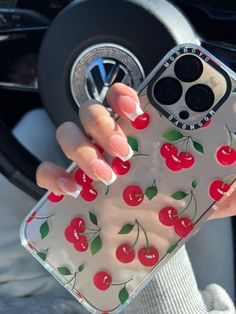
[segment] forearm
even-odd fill
[[[228,314],[235,313],[234,305],[224,289],[219,286],[214,284],[210,285],[202,292],[199,291],[190,261],[184,245],[173,257],[159,272],[154,278],[138,295],[131,303],[128,307],[125,313],[137,313],[154,314],[160,313],[169,314],[167,313],[190,314],[221,313]]]

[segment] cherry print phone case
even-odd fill
[[[190,44],[186,44],[173,48],[155,68],[140,87],[139,96],[144,113],[130,123],[116,116],[117,121],[123,129],[134,152],[131,159],[124,162],[117,158],[106,156],[118,179],[108,187],[101,182],[94,182],[73,164],[68,171],[72,172],[76,180],[83,188],[78,198],[47,193],[25,219],[21,228],[21,239],[24,246],[68,291],[92,313],[119,313],[152,278],[155,274],[188,239],[195,233],[208,217],[217,207],[217,202],[228,196],[234,190],[231,186],[236,177],[236,122],[236,75],[201,47]]]

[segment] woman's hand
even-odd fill
[[[67,157],[75,162],[88,176],[94,180],[101,180],[106,184],[110,184],[115,181],[116,176],[99,149],[100,146],[112,156],[119,157],[124,161],[132,157],[133,152],[127,142],[127,138],[120,127],[110,116],[110,115],[103,105],[91,99],[82,105],[79,112],[79,117],[85,132],[79,130],[78,126],[71,122],[65,122],[57,129],[56,136],[59,144]],[[44,162],[38,167],[36,175],[37,184],[42,187],[60,194],[69,194],[77,197],[81,188],[75,181],[72,176],[60,167],[50,162]],[[133,120],[142,113],[136,92],[131,88],[123,84],[117,83],[110,88],[107,94],[107,101],[114,112],[126,119]],[[213,214],[210,219],[236,215],[236,191],[232,195],[222,202],[219,208]],[[99,145],[97,146],[91,142],[91,137],[95,143]]]

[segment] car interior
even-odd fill
[[[174,0],[170,1],[160,0],[42,0],[0,0],[0,97],[1,101],[0,112],[0,173],[12,183],[36,200],[40,199],[46,191],[36,186],[35,171],[41,160],[26,148],[14,135],[12,131],[23,117],[30,111],[40,108],[44,108],[56,127],[63,122],[70,120],[81,126],[77,115],[81,102],[94,98],[106,105],[105,96],[109,87],[116,82],[122,82],[137,89],[145,77],[169,50],[178,44],[189,42],[203,46],[234,71],[236,71],[236,2],[229,0],[222,1],[210,0]],[[234,236],[234,255],[236,259],[236,218],[232,216],[231,220]],[[42,136],[47,137],[42,128]]]

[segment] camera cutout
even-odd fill
[[[228,97],[231,91],[231,81],[229,76],[225,70],[211,57],[203,49],[191,44],[179,47],[171,52],[162,63],[160,66],[154,69],[155,73],[151,79],[147,87],[147,93],[150,103],[166,117],[170,121],[176,126],[182,129],[191,130],[203,127],[205,119],[211,119],[212,117]]]
[[[192,111],[197,112],[203,112],[208,110],[212,107],[215,98],[212,89],[206,85],[202,84],[198,84],[191,86],[187,91],[185,96],[185,100],[187,105]]]
[[[182,94],[182,87],[179,81],[176,79],[172,77],[165,77],[156,82],[156,83],[154,87],[154,95],[157,101],[165,105],[171,105],[175,103],[181,98]]]
[[[197,57],[193,55],[184,55],[179,58],[176,62],[174,68],[175,73],[178,79],[184,82],[193,82],[197,80],[202,75],[203,69],[203,65],[200,59]]]

